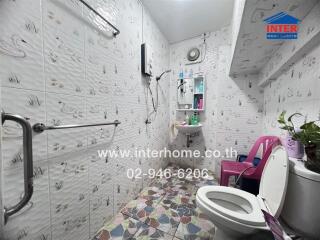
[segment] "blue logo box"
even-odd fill
[[[267,33],[266,36],[267,39],[273,40],[277,40],[282,39],[280,40],[292,39],[296,39],[298,38],[298,34],[296,33]]]

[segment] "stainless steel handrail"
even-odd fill
[[[32,139],[32,128],[30,124],[26,119],[21,116],[2,112],[1,114],[2,120],[2,125],[6,121],[13,121],[21,125],[23,132],[23,153],[24,175],[24,193],[19,203],[9,208],[4,208],[4,218],[6,224],[9,217],[21,210],[29,201],[31,199],[33,192],[33,162]]]
[[[60,129],[77,128],[87,127],[98,126],[114,125],[117,127],[121,122],[117,120],[113,121],[115,122],[100,123],[94,124],[74,125],[70,125],[46,126],[45,124],[41,123],[37,123],[34,125],[33,126],[33,130],[38,133],[40,133],[46,130],[56,130]]]
[[[115,30],[113,33],[114,36],[118,35],[119,33],[120,35],[120,30],[111,23],[106,19],[98,12],[85,1],[83,0],[77,0],[80,2],[93,12],[98,16],[110,26]]]

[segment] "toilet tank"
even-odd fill
[[[282,212],[281,217],[289,227],[293,229],[296,233],[308,238],[319,239],[320,233],[320,174],[315,173],[305,168],[303,162],[295,159],[290,159],[290,163],[289,178],[286,197]]]

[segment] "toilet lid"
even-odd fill
[[[262,175],[260,184],[259,195],[264,201],[267,207],[271,214],[277,218],[280,214],[282,209],[285,198],[288,180],[289,170],[289,166],[288,157],[284,147],[282,146],[275,147],[266,163]]]

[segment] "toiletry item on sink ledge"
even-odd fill
[[[183,121],[176,121],[174,124],[174,126],[185,126],[189,125],[187,122]]]
[[[181,125],[179,126],[188,125],[198,125],[200,121],[199,116],[200,115],[196,112],[194,112],[191,116],[187,115],[186,116],[185,121],[177,121],[176,120],[175,125]]]
[[[186,115],[186,117],[185,121],[186,125],[190,125],[190,119],[188,115]]]
[[[191,118],[191,125],[198,125],[199,123],[199,116],[197,112],[194,112]]]

